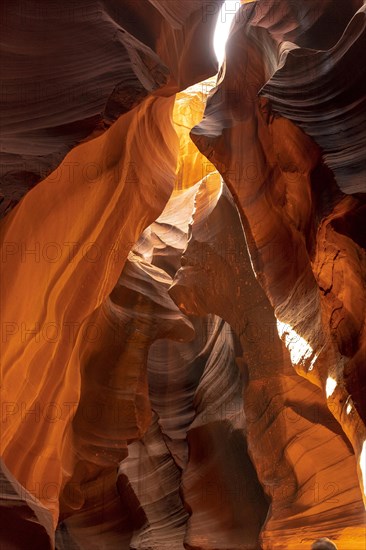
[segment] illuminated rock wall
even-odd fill
[[[259,2],[242,7],[227,45],[227,58],[219,76],[219,86],[208,100],[203,121],[191,131],[191,136],[199,148],[219,170],[237,201],[254,272],[273,308],[278,332],[289,351],[291,362],[297,373],[319,388],[329,410],[341,426],[355,456],[352,467],[358,476],[360,491],[353,494],[360,505],[365,498],[365,377],[364,368],[365,352],[365,252],[363,235],[365,231],[365,163],[358,146],[364,142],[363,130],[359,128],[360,113],[365,100],[363,84],[356,86],[365,68],[360,68],[356,53],[365,41],[365,12],[361,1],[342,7],[336,2],[311,2],[295,11],[289,2],[268,2]],[[364,543],[364,513],[360,507],[358,536],[347,529],[336,537],[346,547],[361,547]],[[342,494],[349,482],[327,472],[328,483],[335,483]],[[270,548],[276,544],[272,539],[266,547]],[[296,485],[301,485],[296,471]],[[272,526],[269,515],[267,526]]]
[[[217,76],[211,42],[221,0],[141,0],[74,2],[61,10],[58,3],[18,2],[3,4],[4,29],[3,143],[1,158],[1,311],[2,315],[1,518],[0,546],[6,550],[34,549],[236,550],[309,549],[313,540],[327,535],[342,550],[365,550],[365,388],[365,177],[364,148],[365,67],[361,60],[365,45],[365,8],[361,1],[312,0],[301,6],[289,0],[244,2],[236,16],[227,46],[226,59]]]

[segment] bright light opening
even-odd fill
[[[337,386],[337,382],[334,378],[330,377],[328,377],[326,383],[326,397],[329,398],[334,392]]]
[[[303,338],[288,324],[277,320],[277,328],[279,336],[284,340],[287,348],[290,353],[292,365],[297,365],[309,359],[314,355],[309,370],[312,370],[315,361],[317,357],[314,353],[313,349],[309,343]]]
[[[215,31],[214,36],[214,48],[219,65],[221,65],[224,59],[225,55],[225,47],[227,39],[229,34],[230,28],[236,13],[240,7],[241,3],[240,0],[226,0],[223,4],[219,13]]]

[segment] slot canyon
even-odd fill
[[[2,0],[1,5],[1,150],[0,155],[1,301],[1,392],[0,549],[12,550],[366,550],[366,0],[69,0]]]

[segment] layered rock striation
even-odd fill
[[[15,1],[3,3],[1,198],[1,278],[2,346],[0,545],[6,550],[26,548],[69,550],[125,549],[146,550],[262,550],[310,548],[313,540],[327,536],[342,550],[365,549],[366,408],[365,397],[365,171],[364,150],[365,68],[361,62],[365,39],[365,7],[362,1],[311,0],[302,6],[288,0],[243,2],[234,20],[218,79],[211,40],[222,0],[124,0],[66,4]]]

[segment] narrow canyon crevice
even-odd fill
[[[1,448],[0,547],[5,550],[302,550],[366,550],[366,338],[365,67],[366,5],[363,1],[313,0],[301,4],[290,0],[259,0],[225,3],[221,0],[95,0],[66,3],[17,0],[0,5],[3,20],[0,178],[1,288]],[[212,40],[218,41],[217,23],[232,20],[224,57],[218,66]]]

